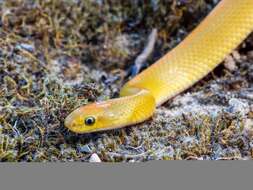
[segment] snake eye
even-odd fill
[[[95,122],[95,118],[91,116],[89,118],[88,116],[85,120],[85,124],[89,126],[93,125]]]

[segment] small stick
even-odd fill
[[[127,72],[125,77],[131,76],[132,77],[133,77],[138,74],[146,61],[153,51],[157,37],[157,30],[158,29],[154,28],[148,37],[148,41],[144,49],[141,53],[142,54],[138,55],[134,62],[134,64],[128,72]],[[103,82],[107,85],[108,85],[119,79],[119,76],[116,76],[110,79],[107,79]]]
[[[146,46],[139,56],[138,55],[136,59],[135,60],[134,65],[131,71],[131,75],[133,76],[139,73],[139,72],[143,65],[146,61],[153,51],[157,37],[157,30],[155,27],[150,34],[148,38],[148,41]]]

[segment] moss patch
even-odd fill
[[[232,57],[239,69],[235,71],[230,71],[222,66],[218,67],[215,71],[189,90],[170,101],[158,109],[153,119],[137,126],[99,133],[83,135],[76,135],[66,130],[63,125],[64,119],[69,112],[80,105],[99,100],[117,96],[119,90],[124,81],[129,79],[123,77],[132,64],[137,55],[141,52],[149,34],[153,28],[157,28],[159,32],[154,54],[147,62],[151,64],[162,55],[181,41],[213,7],[214,3],[210,0],[186,1],[169,0],[165,1],[102,1],[28,0],[8,0],[0,2],[0,161],[88,161],[91,153],[97,153],[102,161],[113,161],[134,162],[161,159],[167,160],[176,159],[251,159],[253,155],[252,132],[253,107],[252,103],[253,73],[252,38],[245,41],[239,50],[238,56]]]

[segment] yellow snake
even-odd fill
[[[188,88],[205,76],[211,71],[235,48],[250,34],[253,29],[253,0],[222,0],[200,24],[177,46],[161,58],[158,61],[135,77],[124,85],[120,92],[120,98],[112,99],[106,101],[85,105],[78,108],[68,115],[65,121],[65,126],[70,130],[77,133],[87,133],[123,127],[139,123],[145,121],[153,115],[156,107],[160,105],[172,97]]]

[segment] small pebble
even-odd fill
[[[93,153],[90,158],[89,161],[89,162],[93,163],[97,162],[101,162],[101,160],[97,154],[95,153]]]

